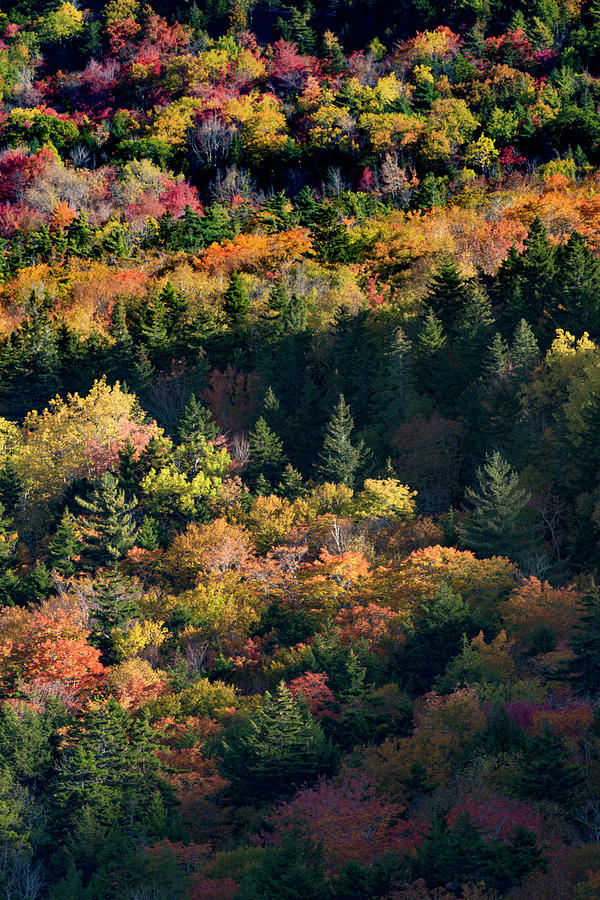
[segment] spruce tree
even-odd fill
[[[425,300],[426,305],[432,309],[437,318],[439,318],[446,331],[452,332],[458,324],[464,307],[471,297],[468,283],[461,274],[453,257],[447,256],[438,267],[430,279]]]
[[[453,354],[462,373],[461,384],[462,388],[466,387],[469,383],[475,381],[482,375],[489,345],[492,339],[494,331],[494,320],[490,300],[486,292],[477,285],[472,288],[469,298],[464,304],[462,312],[455,328],[455,334],[453,342]]]
[[[383,360],[383,368],[379,390],[375,392],[374,402],[378,423],[386,437],[391,436],[403,421],[406,415],[408,398],[414,390],[414,363],[411,344],[402,328],[398,327],[393,334]]]
[[[90,501],[76,496],[76,501],[82,510],[79,521],[84,537],[85,545],[93,555],[103,561],[117,561],[134,545],[136,530],[132,520],[133,511],[137,504],[135,499],[127,501],[123,490],[119,488],[118,479],[108,471],[102,477],[101,481],[94,489]]]
[[[186,405],[178,426],[178,437],[180,442],[185,443],[194,441],[201,437],[208,442],[215,440],[219,433],[219,429],[213,419],[209,410],[192,394]]]
[[[458,527],[459,536],[465,547],[472,550],[481,557],[505,556],[516,561],[532,544],[532,534],[525,529],[524,514],[528,498],[527,492],[519,487],[518,477],[498,452],[488,453],[483,467],[476,469],[476,488],[467,488],[465,493],[466,507],[471,516]]]
[[[285,460],[282,442],[266,423],[263,417],[260,417],[249,434],[250,456],[249,473],[255,477],[261,473],[268,482],[280,476]]]
[[[233,792],[241,797],[267,798],[288,795],[305,782],[311,783],[320,775],[331,775],[337,763],[337,756],[319,724],[314,720],[302,698],[294,698],[282,681],[273,695],[267,691],[259,708],[248,716],[246,722],[226,732],[220,745],[221,769],[231,783]]]
[[[484,366],[484,377],[486,381],[493,383],[498,381],[506,374],[508,363],[508,347],[505,341],[499,332],[496,332],[488,349],[487,357]]]
[[[596,696],[600,690],[600,594],[595,586],[586,592],[581,599],[581,610],[571,637],[571,648],[574,656],[567,665],[567,673],[582,693]]]
[[[571,763],[559,736],[554,733],[546,720],[541,733],[532,737],[526,750],[525,757],[516,780],[517,789],[524,799],[539,801],[549,801],[567,808],[573,807],[578,791],[582,784],[582,775],[579,769]]]
[[[114,649],[114,631],[120,627],[128,624],[140,614],[138,605],[140,594],[131,580],[120,575],[114,568],[110,573],[95,585],[94,599],[92,606],[92,631],[91,642],[100,649],[104,665],[113,665],[116,661],[116,655]]]
[[[168,333],[171,334],[178,329],[187,310],[188,306],[186,299],[181,293],[177,292],[171,282],[167,281],[160,294],[160,298],[165,310],[165,316]]]
[[[12,458],[8,457],[0,469],[0,500],[9,514],[13,514],[16,509],[22,493],[23,487],[18,473]]]
[[[285,466],[280,482],[277,487],[278,494],[291,502],[293,502],[306,494],[306,489],[304,485],[301,473],[289,463]]]
[[[83,548],[76,519],[66,507],[55,533],[49,544],[48,565],[64,576],[72,575],[76,568],[74,560]]]
[[[557,275],[555,283],[556,302],[564,307],[565,311],[557,325],[561,325],[577,335],[586,331],[595,336],[600,332],[600,263],[579,232],[573,231],[566,244],[557,251]]]
[[[111,357],[112,368],[115,373],[122,377],[123,373],[131,370],[134,365],[134,347],[127,323],[125,306],[120,297],[118,297],[114,306],[111,317],[112,321],[111,334],[115,341]]]
[[[521,319],[515,329],[509,352],[511,376],[520,381],[527,377],[539,360],[539,346],[532,329],[525,319]]]
[[[525,313],[522,294],[522,274],[521,257],[513,241],[506,257],[501,263],[498,269],[492,285],[492,299],[495,305],[501,309],[501,317],[504,333],[510,333],[514,328],[516,324]]]
[[[354,428],[354,424],[349,408],[346,404],[343,395],[341,394],[332,416],[326,428],[322,451],[319,457],[320,461],[319,472],[327,480],[337,483],[342,483],[352,488],[355,482],[357,472],[366,460],[366,452],[363,441],[355,445],[352,441],[351,436]]]
[[[416,360],[416,373],[419,386],[423,391],[434,395],[439,392],[447,394],[448,359],[447,338],[442,324],[430,308],[426,314],[417,336],[415,352]]]
[[[230,323],[234,329],[239,329],[244,328],[247,324],[250,303],[239,272],[234,272],[231,276],[229,284],[225,292],[223,307]]]
[[[545,332],[551,332],[555,311],[555,304],[552,298],[556,272],[556,251],[549,239],[547,231],[540,218],[535,216],[524,244],[524,250],[520,260],[521,294],[526,318],[535,323],[544,323]]]

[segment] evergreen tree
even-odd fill
[[[468,283],[461,274],[453,257],[447,256],[435,271],[429,282],[425,303],[439,319],[447,332],[453,332],[461,317],[463,308],[471,296]]]
[[[123,490],[119,488],[118,479],[108,471],[102,477],[101,481],[94,489],[90,501],[76,496],[76,501],[83,511],[79,519],[86,546],[92,553],[103,561],[117,561],[134,545],[136,530],[132,520],[132,513],[137,504],[136,500],[127,501]]]
[[[581,610],[571,637],[571,648],[573,652],[573,657],[567,665],[567,672],[570,678],[575,682],[582,693],[596,695],[600,690],[600,594],[595,586],[581,597]]]
[[[288,463],[285,467],[280,481],[277,487],[277,493],[291,502],[293,502],[306,494],[306,489],[304,485],[301,473]]]
[[[325,479],[338,483],[343,483],[350,487],[354,486],[357,472],[366,460],[366,452],[363,441],[353,445],[351,438],[354,425],[350,410],[346,404],[342,394],[339,399],[332,416],[326,428],[322,451],[319,456],[320,460],[319,470]]]
[[[496,332],[488,349],[487,359],[485,360],[484,371],[485,380],[492,383],[499,381],[506,374],[508,363],[508,347],[504,339],[499,332]]]
[[[492,339],[494,328],[494,320],[489,297],[478,285],[471,290],[469,298],[464,304],[463,309],[455,328],[455,335],[453,343],[453,351],[459,366],[462,371],[461,388],[466,387],[469,383],[477,380],[483,373],[488,348]]]
[[[170,340],[168,329],[168,318],[165,304],[162,293],[149,299],[142,308],[142,313],[140,323],[141,333],[144,344],[151,360],[155,361],[160,359],[167,351]]]
[[[497,306],[501,308],[501,321],[504,334],[511,334],[517,324],[527,313],[524,303],[523,294],[523,282],[521,257],[513,241],[506,257],[500,264],[494,280],[492,298]]]
[[[192,442],[202,438],[208,442],[213,441],[218,437],[219,429],[214,421],[210,412],[198,399],[195,395],[191,394],[178,425],[178,435],[179,441],[183,443]]]
[[[386,437],[391,436],[403,421],[406,414],[408,398],[414,389],[414,368],[411,344],[402,328],[398,327],[394,332],[384,357],[379,390],[375,391],[373,401],[378,424]]]
[[[518,477],[498,452],[488,453],[483,467],[477,469],[476,478],[477,482],[476,489],[468,488],[465,493],[466,505],[471,517],[458,527],[458,531],[463,544],[481,557],[506,556],[516,561],[526,549],[532,545],[531,531],[527,532],[524,517],[528,495],[518,484]]]
[[[250,455],[249,474],[257,476],[261,473],[268,482],[278,477],[281,473],[285,460],[282,443],[278,437],[269,427],[261,415],[249,435]]]
[[[129,372],[132,368],[134,364],[134,347],[132,338],[128,328],[127,322],[125,305],[120,297],[118,297],[113,308],[111,319],[112,321],[111,334],[115,341],[111,356],[111,360],[113,371],[122,378],[124,372]]]
[[[177,330],[181,326],[182,320],[189,307],[185,298],[181,293],[177,292],[171,282],[167,281],[160,294],[160,298],[165,310],[165,317],[167,330],[170,335]]]
[[[299,900],[327,900],[332,896],[326,877],[320,848],[299,833],[283,834],[281,841],[277,845],[268,847],[257,865],[253,866],[243,881],[242,896],[248,900]]]
[[[114,569],[95,586],[94,600],[92,610],[92,621],[93,625],[92,642],[101,652],[104,665],[110,665],[116,663],[116,656],[114,650],[114,631],[120,627],[128,624],[139,615],[139,607],[140,591],[136,590],[132,582],[119,574],[118,570]]]
[[[416,373],[419,387],[425,392],[435,395],[437,392],[447,394],[448,381],[447,377],[448,371],[447,338],[441,322],[430,308],[426,314],[417,337],[415,352],[416,362]]]
[[[67,508],[63,514],[57,529],[49,545],[48,564],[60,574],[67,576],[72,575],[76,568],[74,560],[81,550],[82,545],[76,519]]]
[[[559,736],[554,733],[546,720],[541,733],[531,738],[516,780],[519,792],[525,799],[537,801],[550,801],[568,808],[575,802],[578,790],[582,784],[582,775],[579,769],[571,763]]]
[[[247,324],[250,302],[243,284],[242,278],[238,272],[233,272],[227,290],[225,291],[223,309],[230,323],[234,329],[239,329],[244,328]]]
[[[552,298],[556,272],[556,251],[549,239],[547,231],[540,218],[536,216],[532,223],[524,245],[524,250],[520,261],[521,293],[526,319],[543,325],[545,333],[552,333],[555,311],[555,304]]]
[[[0,500],[9,514],[13,514],[16,509],[22,493],[23,487],[18,473],[12,458],[8,457],[0,468]]]
[[[159,542],[159,529],[158,522],[151,516],[146,515],[143,520],[138,530],[136,538],[136,544],[141,548],[151,551],[157,549]]]
[[[566,244],[557,251],[557,276],[555,282],[555,291],[557,308],[560,304],[565,310],[556,324],[565,327],[573,333],[578,334],[587,331],[594,336],[600,334],[600,263],[589,247],[586,240],[575,230],[570,236]]]
[[[270,798],[289,794],[305,782],[311,783],[320,775],[332,774],[337,764],[337,756],[319,724],[312,717],[302,698],[294,699],[285,684],[281,682],[274,694],[266,692],[260,707],[248,716],[246,721],[228,730],[220,743],[221,769],[230,782],[235,794],[243,797]]]
[[[532,329],[525,319],[521,319],[515,329],[509,352],[511,375],[519,381],[523,381],[536,365],[539,359],[539,346]]]

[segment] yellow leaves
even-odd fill
[[[185,532],[176,536],[162,559],[162,568],[177,585],[194,584],[202,574],[213,572],[225,573],[228,569],[239,568],[248,558],[251,546],[250,537],[242,526],[230,523],[225,518],[218,518],[209,525],[189,524]]]
[[[267,496],[257,496],[253,502],[250,510],[243,519],[243,524],[247,527],[251,534],[258,552],[264,553],[288,535],[298,516],[298,507],[286,500],[272,494]]]
[[[577,447],[581,442],[584,425],[582,415],[591,397],[600,393],[600,350],[586,332],[578,339],[566,330],[558,329],[554,340],[525,395],[526,404],[533,407],[547,407],[556,412],[560,407],[566,420],[569,437]]]
[[[200,106],[200,100],[192,97],[184,97],[155,112],[152,123],[148,127],[147,131],[150,136],[163,140],[169,145],[181,150],[186,146],[187,129],[193,124],[194,118]]]
[[[141,424],[144,418],[134,395],[124,393],[118,383],[109,387],[104,378],[94,383],[88,395],[69,394],[65,400],[57,396],[43,412],[32,411],[27,416],[23,424],[22,442],[14,454],[15,466],[25,486],[29,505],[41,511],[61,496],[65,488],[77,477],[95,477],[95,451],[108,448],[112,442],[121,440],[123,424],[129,419]]]
[[[364,487],[357,497],[355,504],[355,515],[361,519],[392,519],[409,520],[415,517],[415,498],[417,493],[393,478],[385,479],[365,479]]]
[[[48,13],[43,20],[41,30],[41,35],[45,40],[54,41],[60,41],[67,40],[74,37],[81,32],[83,25],[83,13],[79,10],[70,2],[63,2],[58,9],[53,12]]]
[[[281,107],[281,101],[275,96],[271,94],[260,94],[255,91],[247,95],[232,99],[225,104],[224,113],[235,123],[240,127],[242,145],[247,153],[256,161],[260,161],[267,153],[276,152],[284,146],[288,140],[286,117]]]
[[[311,114],[308,138],[308,147],[314,149],[322,149],[334,146],[350,149],[353,145],[353,138],[356,128],[356,124],[349,110],[345,107],[341,107],[330,104],[322,104]]]
[[[164,641],[169,633],[162,622],[156,622],[148,620],[138,621],[134,622],[125,629],[114,629],[111,635],[117,655],[119,659],[128,659],[137,655],[143,650],[151,646],[160,646]]]
[[[189,639],[197,635],[204,640],[215,641],[221,646],[223,641],[229,641],[243,637],[258,619],[258,613],[247,585],[242,584],[238,575],[230,572],[223,575],[214,575],[206,578],[192,590],[177,595],[177,606],[185,612],[191,624],[185,634]]]
[[[218,497],[222,481],[220,476],[207,474],[201,470],[192,479],[186,474],[177,470],[174,464],[170,464],[157,471],[153,467],[141,483],[142,491],[148,499],[148,504],[152,512],[160,516],[165,516],[176,512],[191,517],[196,514],[196,502]]]
[[[220,244],[214,243],[204,253],[201,263],[202,269],[210,274],[231,274],[231,272],[241,270],[247,272],[257,271],[262,267],[273,268],[281,262],[289,263],[307,255],[312,247],[312,241],[305,230],[297,228],[282,233],[258,235],[250,234],[239,234],[231,241],[227,241]]]

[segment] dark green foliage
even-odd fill
[[[243,896],[249,900],[296,900],[301,897],[305,900],[327,900],[331,896],[326,880],[321,850],[300,833],[285,836],[277,846],[267,847],[258,867],[252,869],[243,884]]]
[[[490,888],[504,892],[520,882],[524,876],[536,869],[545,867],[544,855],[533,834],[522,828],[517,828],[507,843],[492,839],[484,839],[474,823],[466,817],[459,820],[450,828],[445,816],[439,812],[434,818],[431,830],[418,850],[413,865],[413,874],[424,879],[429,888],[449,886],[458,892],[464,883],[482,881]]]
[[[116,660],[114,649],[114,630],[127,625],[139,615],[138,603],[140,598],[140,591],[130,580],[122,577],[115,568],[101,581],[96,586],[91,618],[93,627],[92,636],[92,642],[101,650],[103,661],[105,665],[113,664]]]
[[[506,556],[512,559],[519,559],[524,550],[533,543],[531,531],[527,532],[524,515],[527,501],[527,493],[519,487],[518,477],[498,452],[494,451],[486,457],[485,463],[476,473],[476,488],[468,488],[464,496],[470,516],[458,529],[460,538],[464,545],[481,557]]]
[[[215,440],[219,433],[219,428],[213,420],[210,411],[200,402],[196,396],[192,395],[186,405],[185,409],[178,426],[178,437],[181,442],[185,443],[194,441],[201,437],[208,441]]]
[[[436,270],[429,282],[428,290],[424,300],[426,304],[440,320],[446,330],[455,328],[461,318],[463,308],[470,298],[469,286],[459,271],[455,260],[451,257],[446,257]]]
[[[117,561],[134,545],[136,530],[132,520],[132,514],[137,504],[136,500],[126,500],[124,492],[119,486],[118,481],[111,473],[107,471],[93,491],[90,499],[86,500],[80,497],[75,498],[82,511],[79,520],[86,549],[94,556],[106,561]]]
[[[432,599],[423,601],[422,605],[415,615],[413,625],[407,635],[406,643],[397,660],[397,667],[403,678],[413,691],[419,694],[431,688],[435,678],[444,672],[449,661],[461,651],[464,636],[470,639],[478,633],[482,626],[481,618],[472,611],[468,604],[446,586],[442,586],[434,595]]]
[[[75,558],[80,553],[82,546],[79,530],[76,519],[67,508],[63,514],[56,531],[49,544],[48,565],[62,575],[68,576],[73,574],[76,569]]]
[[[325,480],[345,484],[349,487],[353,487],[359,470],[366,460],[366,452],[363,440],[354,445],[351,437],[354,427],[354,423],[350,410],[341,394],[326,429],[320,459],[319,471]]]
[[[234,272],[231,276],[229,285],[224,295],[224,299],[223,308],[229,322],[234,329],[239,329],[245,327],[247,322],[250,303],[239,272]]]
[[[320,725],[315,722],[301,699],[294,699],[282,681],[274,694],[266,693],[258,710],[230,728],[223,737],[219,753],[222,758],[220,768],[230,780],[234,794],[251,800],[289,795],[303,783],[315,781],[318,776],[331,774],[337,766],[336,753],[326,738]]]
[[[249,435],[250,455],[249,474],[255,476],[262,475],[269,483],[274,483],[281,474],[285,460],[282,443],[278,436],[271,430],[261,415]]]
[[[571,642],[573,657],[568,664],[568,673],[582,693],[596,695],[600,689],[600,593],[594,588],[583,594],[581,601],[581,611],[572,633]]]
[[[544,722],[542,732],[531,737],[526,747],[524,760],[516,779],[517,790],[524,799],[552,802],[567,808],[575,804],[583,785],[583,773],[570,759],[559,736],[554,733],[548,723]]]

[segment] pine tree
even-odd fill
[[[414,368],[411,343],[407,338],[403,329],[399,326],[394,332],[384,358],[380,389],[375,392],[374,403],[378,413],[377,418],[385,435],[389,436],[394,433],[405,417],[408,399],[414,388]]]
[[[455,328],[455,335],[453,343],[453,351],[459,365],[463,372],[461,388],[466,387],[469,383],[477,380],[483,373],[484,365],[488,349],[493,336],[494,328],[494,320],[490,300],[486,292],[477,285],[471,290],[469,298],[465,303],[458,322]]]
[[[142,521],[137,533],[136,540],[136,544],[141,548],[150,551],[155,550],[159,544],[159,529],[158,522],[151,516],[146,515]]]
[[[0,500],[9,514],[13,514],[16,509],[22,493],[23,487],[18,473],[12,458],[8,457],[0,469]]]
[[[506,374],[508,362],[508,347],[505,341],[499,332],[496,332],[489,348],[484,368],[484,376],[486,381],[493,383],[498,381]]]
[[[249,716],[245,724],[226,732],[221,743],[222,770],[231,783],[234,793],[243,796],[270,798],[290,794],[301,784],[313,781],[321,774],[331,774],[337,764],[337,758],[320,725],[313,719],[305,702],[300,698],[293,697],[282,681],[273,695],[267,691],[259,708]]]
[[[278,494],[291,502],[293,502],[306,494],[306,489],[304,485],[301,473],[288,463],[285,467],[280,481],[277,487]]]
[[[581,599],[582,608],[571,637],[571,648],[573,652],[573,657],[567,665],[567,672],[569,676],[576,684],[582,693],[596,695],[600,690],[600,594],[595,587],[583,595]]]
[[[166,352],[169,344],[168,319],[166,307],[162,294],[158,294],[145,303],[142,309],[141,324],[141,332],[144,343],[151,360],[155,361],[163,356]]]
[[[188,304],[185,298],[181,293],[177,292],[171,282],[168,280],[159,295],[165,311],[166,326],[169,334],[177,330],[180,326],[183,318],[188,308]]]
[[[234,272],[231,276],[229,285],[224,295],[224,299],[223,308],[233,328],[237,329],[244,328],[247,324],[250,302],[243,284],[242,278],[238,272]]]
[[[90,501],[76,496],[76,501],[84,512],[78,518],[84,536],[85,544],[92,554],[104,561],[118,561],[134,544],[136,530],[132,520],[132,513],[137,504],[136,500],[127,501],[123,490],[119,488],[118,479],[108,471],[102,477],[101,481],[94,489]]]
[[[260,417],[249,434],[250,456],[249,473],[255,477],[261,473],[268,482],[280,475],[285,461],[282,442],[266,423],[263,417]]]
[[[509,353],[511,375],[519,381],[524,380],[536,365],[539,359],[539,346],[532,329],[525,319],[521,319],[515,329]]]
[[[92,612],[92,618],[93,628],[91,642],[102,652],[102,660],[105,665],[110,665],[116,663],[116,656],[114,648],[114,630],[129,623],[139,615],[139,607],[140,591],[136,590],[132,582],[119,574],[118,570],[114,569],[95,586],[95,591]]]
[[[120,297],[118,297],[113,308],[111,319],[112,321],[111,334],[115,341],[111,356],[111,361],[114,372],[122,377],[123,373],[132,370],[134,363],[134,345],[127,325],[126,312],[125,306]]]
[[[81,551],[82,545],[76,519],[66,507],[57,529],[49,545],[48,565],[64,576],[72,575],[76,569],[74,559]]]
[[[488,453],[484,464],[476,473],[477,484],[475,489],[468,487],[465,493],[466,505],[471,517],[458,528],[459,535],[464,545],[482,557],[503,556],[516,560],[532,545],[532,534],[528,535],[523,521],[528,495],[518,484],[518,477],[498,452]]]
[[[565,311],[557,325],[561,325],[577,335],[587,330],[592,335],[600,334],[600,263],[589,247],[586,240],[575,230],[570,236],[566,244],[557,251],[557,276],[555,282],[556,303],[562,305]]]
[[[426,314],[417,337],[415,352],[416,360],[416,371],[419,387],[424,391],[434,395],[439,392],[447,393],[448,356],[447,351],[447,338],[441,322],[430,308]]]
[[[201,437],[208,442],[215,440],[219,433],[219,429],[213,419],[209,410],[192,394],[186,405],[178,426],[178,437],[181,443],[185,443],[195,441]]]
[[[581,771],[571,763],[560,739],[552,730],[549,724],[545,720],[541,734],[532,736],[517,778],[517,787],[520,793],[525,799],[537,801],[549,801],[568,808],[572,806],[582,783]]]
[[[525,318],[536,323],[545,321],[545,331],[551,331],[555,313],[555,304],[552,298],[556,271],[556,251],[549,239],[547,231],[540,218],[536,216],[532,223],[524,245],[520,268],[522,281],[521,285],[523,304],[526,311]]]
[[[492,294],[492,299],[495,305],[501,309],[501,322],[503,333],[508,334],[512,332],[518,322],[526,313],[523,297],[523,281],[521,257],[513,241],[506,257],[500,264],[493,283]]]
[[[332,416],[326,428],[323,447],[319,457],[320,461],[319,472],[325,479],[338,483],[343,483],[350,487],[354,486],[357,472],[366,460],[366,452],[363,441],[355,445],[351,439],[354,424],[349,408],[346,404],[343,395],[340,394],[339,399]]]
[[[463,308],[471,296],[468,283],[461,274],[453,257],[447,256],[438,267],[429,281],[428,289],[425,299],[426,305],[432,309],[435,315],[439,318],[447,332],[453,332],[461,317]]]

